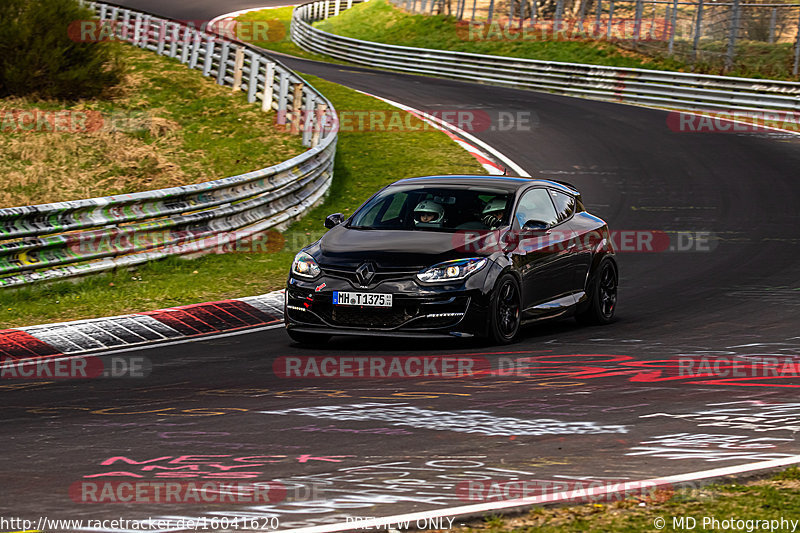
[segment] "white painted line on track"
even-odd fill
[[[212,26],[221,20],[230,18],[231,19],[235,18],[246,13],[270,9],[276,9],[288,7],[293,7],[299,4],[285,4],[287,5],[273,6],[260,7],[245,9],[223,14],[213,18],[209,21],[208,26]]]
[[[359,521],[357,526],[359,530],[401,522],[412,522],[445,517],[454,517],[460,515],[474,515],[507,509],[546,503],[556,503],[576,498],[574,492],[569,491],[549,495],[439,509],[433,511],[410,513]],[[628,481],[628,486],[651,487],[665,486],[768,469],[800,464],[800,455],[786,458],[695,472],[639,481]],[[352,523],[333,524],[284,530],[281,533],[329,533],[356,529]],[[620,492],[619,483],[615,485],[588,489],[584,493],[586,497],[600,496]]]
[[[415,108],[363,91],[357,90],[357,92],[373,97],[406,111],[416,113],[425,118],[435,123],[441,127],[455,131],[460,136],[477,145],[503,163],[508,168],[512,170],[518,175],[522,177],[531,177],[531,175],[507,156],[492,146],[456,126]]]

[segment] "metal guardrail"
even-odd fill
[[[486,83],[612,101],[689,110],[752,112],[775,111],[800,112],[800,83],[618,67],[554,62],[442,50],[408,47],[371,42],[336,35],[314,28],[311,23],[334,15],[347,8],[345,0],[320,0],[295,7],[292,20],[291,35],[294,43],[307,50],[352,63],[404,72]]]
[[[0,209],[0,287],[18,286],[37,281],[57,279],[129,266],[173,255],[188,254],[226,246],[247,239],[299,216],[326,193],[331,183],[338,130],[335,109],[325,97],[292,71],[259,49],[172,21],[107,3],[85,2],[116,37],[137,46],[178,60],[236,91],[245,91],[251,103],[261,102],[263,111],[276,111],[278,124],[290,125],[292,133],[301,134],[303,145],[311,147],[306,152],[280,164],[241,175],[199,184],[99,198],[30,206]]]

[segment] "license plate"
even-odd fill
[[[340,305],[362,306],[373,307],[392,307],[392,294],[382,293],[350,292],[337,291],[333,291],[333,305]]]

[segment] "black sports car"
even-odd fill
[[[399,180],[379,191],[347,218],[338,213],[326,217],[327,234],[298,253],[293,261],[285,294],[285,324],[290,337],[300,343],[320,343],[334,334],[420,336],[485,336],[497,343],[510,343],[517,337],[521,324],[547,318],[574,315],[582,322],[603,324],[613,320],[617,299],[618,269],[607,223],[585,211],[579,192],[566,183],[535,179],[480,176],[431,176]]]

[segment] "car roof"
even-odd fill
[[[469,185],[495,187],[512,192],[533,185],[540,185],[553,187],[572,194],[578,194],[577,189],[568,183],[542,179],[507,176],[467,175],[434,175],[401,179],[391,184],[391,186],[404,184],[441,185]]]

